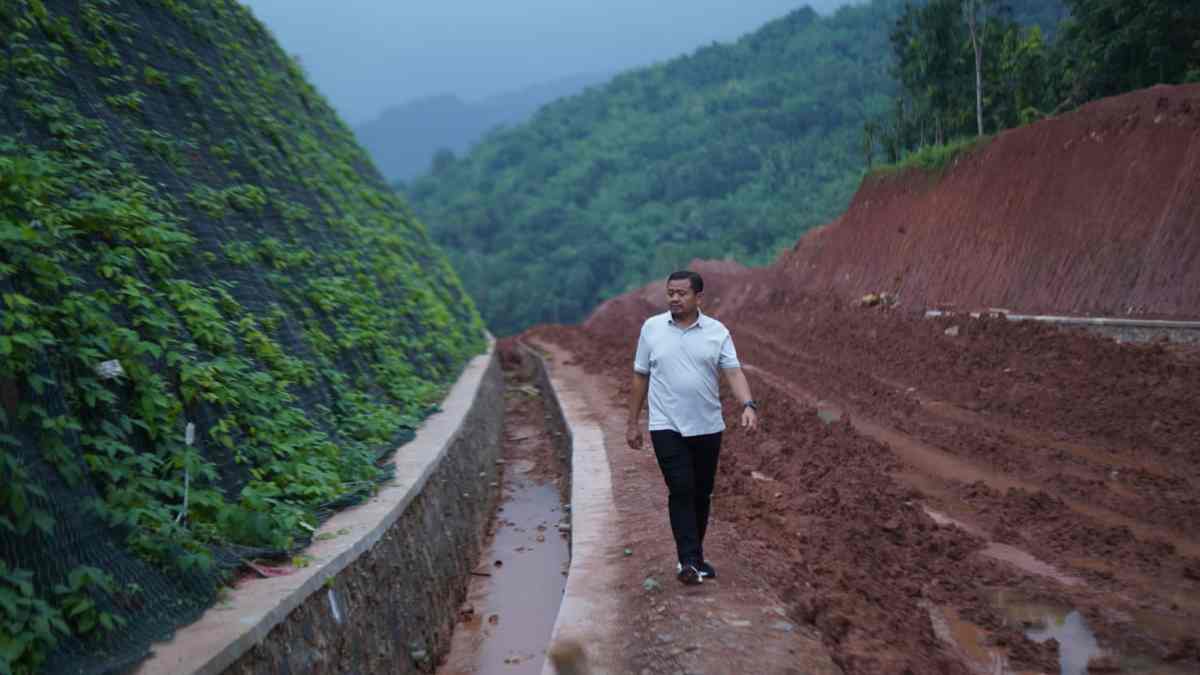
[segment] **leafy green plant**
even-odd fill
[[[170,135],[157,130],[143,129],[137,129],[135,134],[142,146],[150,153],[173,165],[177,170],[183,168],[183,147]]]
[[[119,95],[113,95],[105,97],[105,102],[112,107],[123,112],[132,113],[140,113],[145,96],[141,91],[135,91]]]
[[[201,95],[201,88],[200,81],[196,77],[189,75],[183,75],[178,77],[176,81],[179,87],[189,96],[194,99],[199,99]]]
[[[59,636],[71,633],[71,628],[63,618],[62,612],[37,595],[34,585],[34,574],[26,570],[10,568],[4,560],[0,559],[0,672],[25,673],[34,673],[39,671],[49,652],[58,642]]]
[[[143,66],[143,81],[146,85],[156,87],[165,87],[168,83],[169,79],[166,74],[150,65]]]
[[[887,174],[916,169],[939,175],[952,165],[960,157],[976,152],[984,147],[993,139],[992,135],[959,139],[943,145],[926,145],[907,155],[899,163],[879,166],[873,170],[872,174]]]
[[[30,132],[19,139],[0,136],[0,535],[26,538],[33,550],[58,527],[50,504],[72,485],[98,491],[76,513],[111,546],[172,572],[180,570],[220,584],[219,553],[241,545],[286,558],[331,510],[368,494],[385,474],[377,461],[416,425],[432,397],[483,344],[481,321],[426,234],[385,186],[358,170],[369,162],[348,130],[255,21],[234,2],[156,3],[134,19],[109,0],[84,0],[64,10],[29,0],[0,1],[0,29],[6,37],[0,114]],[[136,581],[83,565],[38,576],[0,558],[0,671],[29,672],[52,657],[58,637],[69,634],[93,644],[125,640],[118,627],[138,620],[138,608],[165,600],[144,595]],[[135,40],[148,15],[184,26],[169,39]],[[164,117],[162,110],[179,110],[172,82],[194,99],[219,91],[218,103]],[[68,85],[74,69],[106,69],[97,82],[107,95]],[[21,459],[35,456],[57,470],[63,480],[45,484]],[[203,35],[204,60],[181,38]],[[77,30],[73,44],[61,27]]]
[[[114,586],[111,576],[96,568],[88,566],[80,566],[71,571],[65,583],[55,585],[54,592],[58,597],[59,607],[63,618],[71,627],[76,635],[87,636],[98,629],[109,632],[127,624],[124,618],[99,608],[93,595],[97,592],[113,593]]]

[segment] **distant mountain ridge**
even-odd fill
[[[557,99],[579,93],[610,78],[612,74],[592,74],[575,75],[492,96],[478,101],[464,101],[455,94],[442,94],[418,99],[385,109],[378,117],[357,127],[355,132],[360,142],[370,153],[379,169],[389,181],[408,180],[427,172],[437,151],[444,148],[461,154],[497,126],[518,124],[528,119],[542,106]]]

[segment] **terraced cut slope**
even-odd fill
[[[382,477],[376,461],[407,439],[469,357],[484,348],[482,323],[443,255],[381,178],[350,132],[258,21],[233,0],[83,1],[2,0],[0,12],[0,671],[101,673],[121,670],[141,659],[150,643],[210,605],[225,574],[248,558],[289,555],[324,514],[363,497]]]

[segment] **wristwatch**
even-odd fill
[[[743,407],[748,408],[754,409],[756,411],[758,410],[757,403],[752,399],[744,402]]]

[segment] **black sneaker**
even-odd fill
[[[702,578],[708,578],[717,579],[717,573],[714,567],[709,562],[705,560],[697,568]]]
[[[703,580],[701,572],[695,565],[689,564],[677,564],[677,577],[680,582],[686,585],[694,585],[701,584]]]

